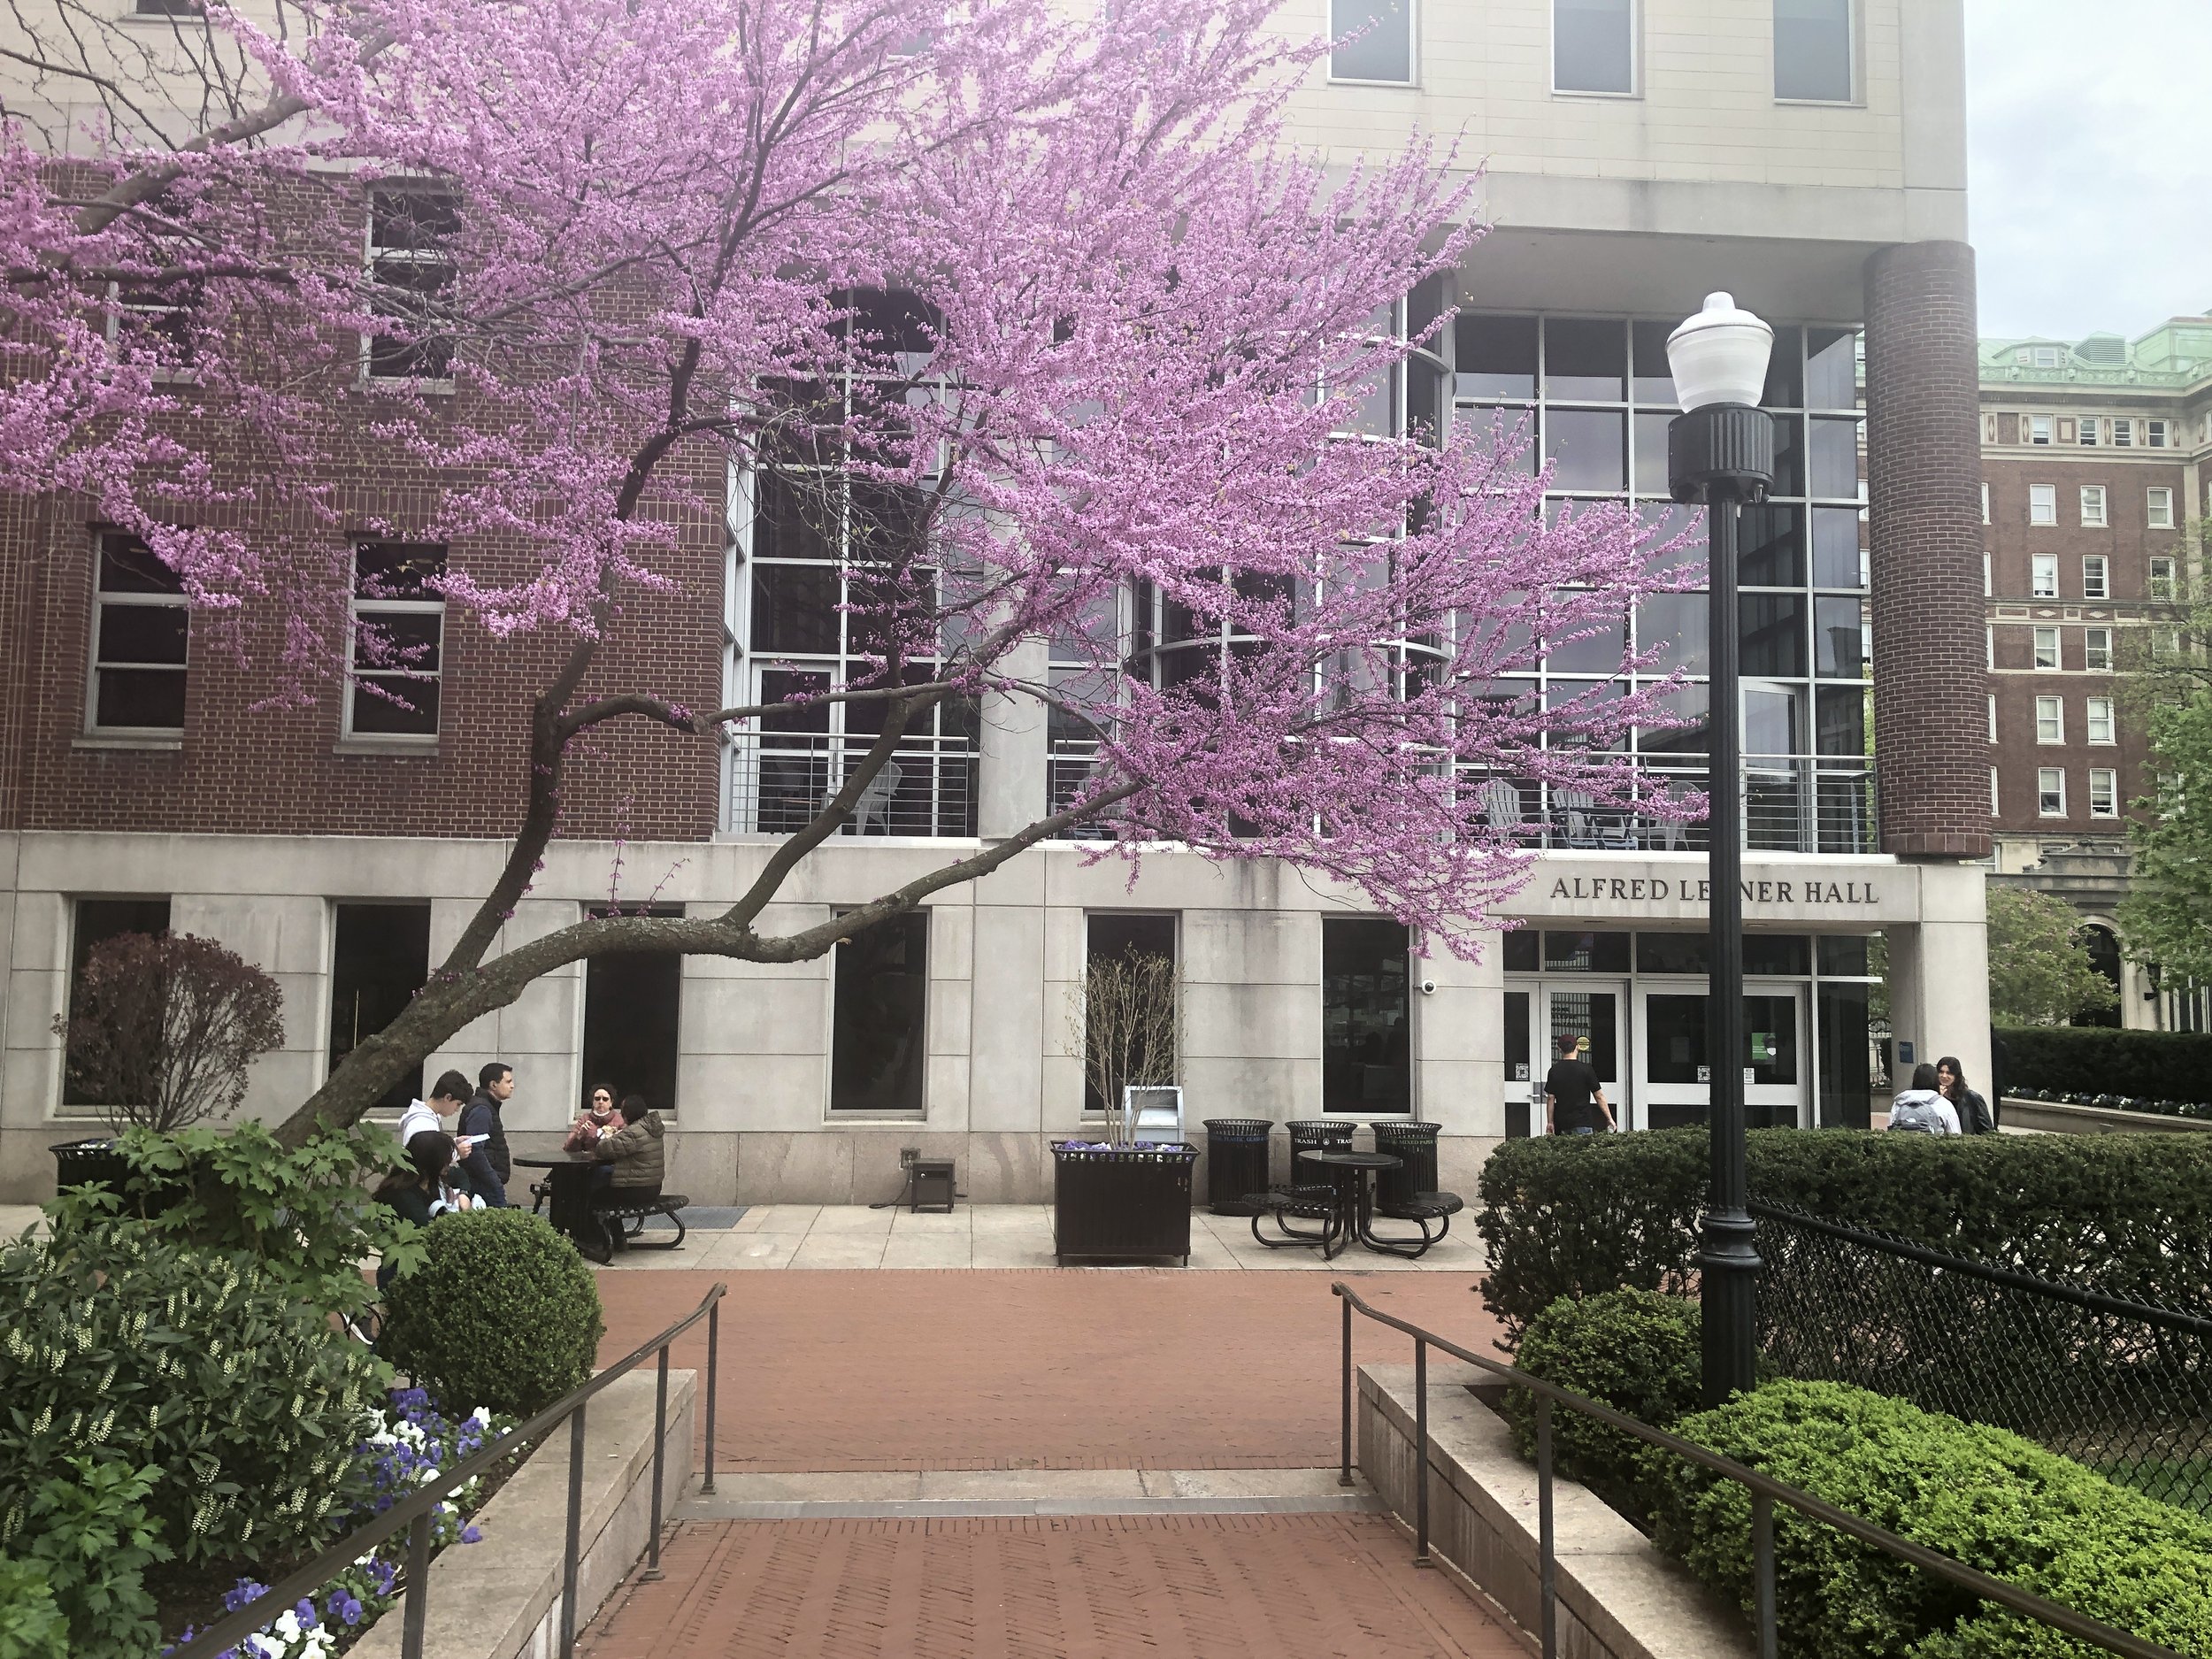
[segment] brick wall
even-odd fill
[[[1974,257],[1964,243],[1932,242],[1885,248],[1867,265],[1867,390],[1874,670],[1883,847],[1898,856],[1978,859],[1990,853],[1979,510],[1979,419]]]

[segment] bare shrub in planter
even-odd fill
[[[112,1129],[134,1125],[165,1133],[233,1111],[243,1097],[250,1063],[281,1043],[282,990],[271,976],[213,941],[191,935],[123,933],[93,947],[76,986],[70,1012],[55,1019],[53,1030],[65,1043],[71,1079],[106,1109]]]
[[[1127,1141],[1132,1128],[1125,1115],[1125,1089],[1134,1087],[1174,1085],[1178,1079],[1182,980],[1173,959],[1148,952],[1133,951],[1102,956],[1088,964],[1084,979],[1071,996],[1070,1033],[1080,1046],[1087,1079],[1105,1107],[1105,1141],[1118,1144]]]

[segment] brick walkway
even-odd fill
[[[1023,1271],[602,1273],[609,1327],[602,1360],[618,1357],[691,1309],[718,1276],[730,1286],[722,1305],[717,1468],[762,1472],[1052,1468],[1262,1469],[1329,1466],[1338,1460],[1340,1307],[1323,1272],[1198,1273],[1163,1271]],[[1468,1274],[1390,1273],[1350,1279],[1375,1303],[1471,1346],[1495,1337]],[[1355,1348],[1359,1359],[1406,1357],[1405,1340],[1360,1320]],[[703,1326],[673,1355],[676,1365],[704,1368]]]
[[[1327,1656],[1519,1659],[1525,1648],[1441,1574],[1415,1570],[1403,1536],[1376,1515],[1287,1516],[692,1523],[680,1528],[664,1554],[664,1580],[628,1586],[580,1647],[592,1659],[1319,1659]]]

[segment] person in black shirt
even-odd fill
[[[1556,1040],[1560,1056],[1548,1071],[1545,1082],[1548,1134],[1588,1134],[1615,1128],[1614,1118],[1594,1068],[1575,1056],[1579,1040],[1574,1033],[1562,1032]]]

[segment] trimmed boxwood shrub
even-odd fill
[[[1700,1315],[1697,1305],[1648,1290],[1624,1289],[1586,1298],[1563,1298],[1531,1322],[1516,1356],[1517,1369],[1604,1403],[1653,1427],[1668,1428],[1698,1406],[1701,1387]],[[1590,1486],[1617,1507],[1641,1516],[1649,1501],[1631,1477],[1640,1442],[1568,1408],[1556,1408],[1553,1415],[1555,1456],[1558,1472]],[[1511,1389],[1502,1407],[1521,1455],[1532,1460],[1536,1455],[1537,1400],[1528,1390]]]
[[[2087,1027],[2004,1027],[1997,1035],[2005,1050],[2004,1081],[2009,1091],[2032,1088],[2085,1096],[2114,1095],[2192,1102],[2212,1100],[2212,1034]]]
[[[1959,1561],[2183,1652],[2207,1652],[2212,1640],[2212,1523],[2116,1486],[2082,1466],[2001,1430],[1975,1425],[1842,1385],[1779,1380],[1674,1425],[1674,1432]],[[2098,1651],[1989,1607],[1962,1590],[1779,1505],[1776,1506],[1777,1598],[1781,1653],[1799,1659],[1993,1659],[2028,1654],[2087,1657]],[[1654,1497],[1653,1541],[1747,1611],[1753,1601],[1749,1495],[1744,1488],[1655,1448],[1639,1455],[1639,1480]]]
[[[1752,1196],[2116,1296],[2187,1309],[2212,1304],[2212,1136],[2159,1135],[1935,1137],[1786,1129],[1753,1131],[1747,1141]],[[1696,1223],[1706,1181],[1706,1132],[1693,1128],[1601,1136],[1507,1140],[1484,1165],[1478,1223],[1491,1262],[1483,1293],[1513,1344],[1535,1315],[1562,1296],[1591,1295],[1624,1286],[1682,1294],[1695,1279]]]
[[[527,1418],[589,1379],[604,1325],[595,1279],[572,1242],[531,1212],[506,1209],[473,1210],[440,1219],[426,1232],[424,1264],[391,1285],[379,1350],[426,1390],[449,1417],[464,1417],[480,1404],[496,1413]]]

